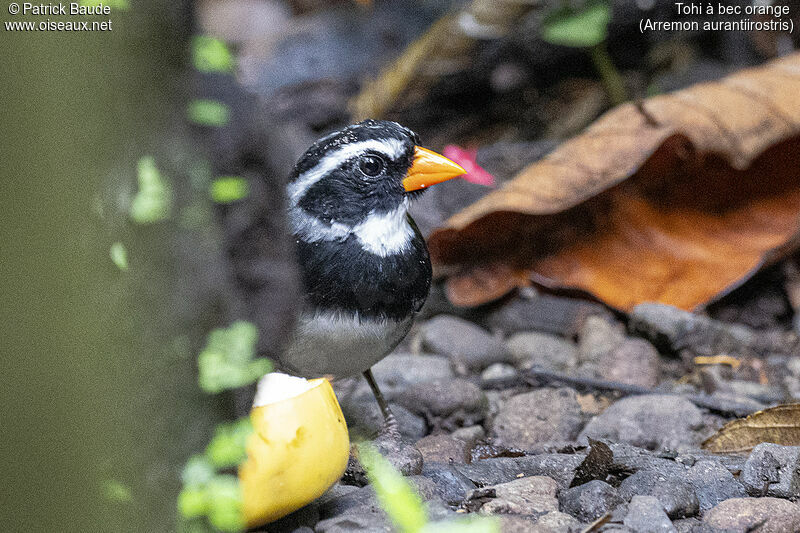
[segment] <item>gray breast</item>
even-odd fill
[[[352,313],[320,311],[315,313],[304,313],[298,321],[287,349],[282,353],[279,359],[280,365],[291,372],[308,377],[317,377],[325,375],[340,377],[355,375],[366,370],[393,350],[408,332],[413,322],[413,316],[401,321],[365,318]]]

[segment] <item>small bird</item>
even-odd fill
[[[418,136],[409,129],[391,121],[367,120],[330,134],[314,143],[297,162],[287,186],[289,223],[295,239],[305,298],[303,308],[287,347],[278,358],[278,363],[292,373],[307,377],[364,375],[378,402],[385,421],[384,430],[397,433],[397,424],[371,373],[371,366],[389,354],[407,334],[430,289],[432,270],[426,242],[408,213],[409,203],[430,186],[466,173],[462,167],[443,156],[419,146]]]

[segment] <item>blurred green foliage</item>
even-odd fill
[[[218,127],[224,126],[229,122],[230,116],[230,111],[228,106],[218,101],[205,99],[195,99],[190,102],[187,109],[187,117],[190,122],[203,126]]]
[[[247,439],[254,431],[249,417],[245,417],[235,422],[223,424],[221,424],[216,427],[214,436],[208,445],[205,452],[206,457],[211,461],[212,465],[218,468],[230,468],[238,466],[246,457],[246,452],[245,447]]]
[[[214,37],[203,35],[198,35],[193,37],[192,42],[192,59],[195,69],[201,72],[215,72],[232,73],[235,67],[235,60],[227,45],[222,41]]]
[[[609,21],[611,17],[611,10],[607,0],[588,1],[582,8],[573,8],[567,5],[553,11],[546,16],[542,25],[541,36],[543,40],[555,45],[584,48],[595,46],[606,40]]]
[[[105,496],[108,500],[120,503],[128,503],[133,500],[133,496],[130,487],[117,480],[106,480],[103,484],[103,491]]]
[[[235,176],[226,176],[217,178],[211,183],[210,192],[210,196],[214,202],[224,204],[231,203],[246,198],[249,194],[249,184],[247,180],[243,178]]]
[[[262,358],[255,359],[255,351],[258,334],[256,326],[248,322],[242,321],[237,321],[228,328],[215,329],[209,334],[207,344],[198,357],[199,377],[199,386],[208,393],[218,393],[224,390],[236,388],[255,382],[265,374],[272,370],[272,363],[268,359]]]
[[[160,221],[169,217],[172,205],[172,191],[170,185],[157,168],[153,157],[146,156],[139,159],[137,167],[137,176],[139,189],[132,202],[129,209],[129,215],[134,222],[141,224],[148,224]]]
[[[128,264],[127,251],[123,243],[119,242],[114,242],[111,246],[109,250],[109,255],[112,261],[120,270],[124,271],[128,271]]]

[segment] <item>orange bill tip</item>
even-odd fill
[[[437,153],[417,145],[415,148],[414,161],[407,174],[407,176],[403,181],[403,185],[406,191],[411,191],[423,189],[450,179],[467,173],[467,171],[459,165],[451,160]]]

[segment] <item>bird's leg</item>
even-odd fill
[[[399,437],[399,427],[396,419],[391,411],[372,374],[371,369],[367,369],[363,374],[375,397],[384,418],[384,425],[381,433]]]

